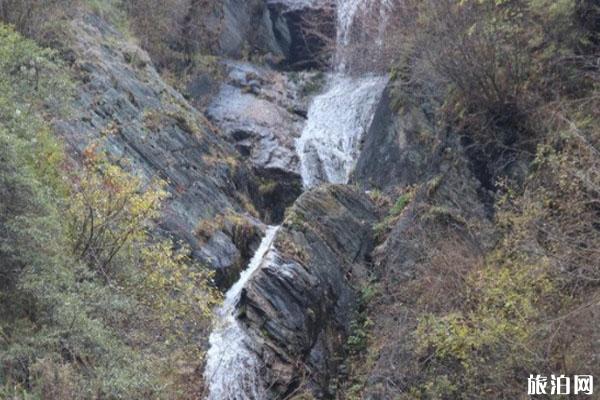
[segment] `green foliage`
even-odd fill
[[[56,44],[56,34],[65,28],[65,22],[82,9],[104,18],[124,33],[128,31],[128,27],[123,0],[46,0],[42,1],[36,0],[0,0],[0,21],[13,25],[17,31],[30,38],[34,38],[40,42]]]
[[[360,294],[357,317],[350,322],[350,333],[348,337],[346,345],[347,349],[352,355],[356,356],[366,351],[370,337],[370,332],[373,326],[373,321],[368,317],[367,308],[369,304],[378,294],[378,288],[375,282],[370,282],[363,285],[360,289]]]
[[[495,393],[500,398],[517,398],[524,376],[530,371],[551,370],[570,375],[583,368],[594,374],[597,369],[590,346],[595,336],[593,327],[598,323],[591,311],[598,306],[592,305],[598,295],[598,278],[597,255],[591,250],[600,239],[599,233],[593,222],[599,212],[592,205],[598,201],[599,174],[600,158],[592,143],[598,144],[598,131],[585,119],[572,122],[571,128],[555,137],[550,137],[539,148],[523,191],[514,190],[514,186],[504,183],[506,194],[498,203],[496,221],[504,236],[494,250],[488,253],[482,265],[473,265],[461,288],[463,304],[457,309],[447,309],[438,313],[422,312],[414,336],[418,357],[429,360],[421,375],[421,383],[412,387],[417,398],[434,398],[441,393],[452,398],[485,398],[485,393]],[[445,376],[448,381],[438,381],[438,376]]]
[[[323,89],[326,82],[326,76],[323,72],[319,71],[308,77],[307,81],[303,85],[301,89],[301,95],[308,96],[316,94]]]
[[[596,2],[568,0],[479,0],[445,1],[399,1],[390,17],[399,48],[394,55],[392,104],[428,108],[443,142],[448,131],[461,136],[482,185],[498,191],[490,201],[496,207],[493,213],[497,242],[477,238],[488,233],[466,218],[459,197],[440,204],[426,198],[444,195],[443,173],[423,185],[415,225],[402,230],[401,246],[406,255],[380,256],[383,283],[391,300],[374,311],[403,319],[399,334],[377,322],[367,350],[381,353],[375,372],[356,367],[358,377],[377,377],[390,383],[388,388],[367,388],[372,397],[391,398],[401,386],[401,399],[513,399],[523,397],[523,386],[530,371],[551,371],[571,376],[582,370],[600,373],[596,358],[600,271],[598,267],[600,170],[600,119],[598,99],[600,76],[594,63],[599,51],[597,18],[599,10]],[[522,164],[523,172],[514,173],[511,166]],[[377,227],[385,233],[386,223]]]
[[[500,251],[490,255],[486,266],[471,273],[467,280],[465,304],[460,311],[451,311],[442,315],[426,314],[421,317],[415,335],[419,357],[431,357],[427,373],[428,377],[419,389],[423,395],[431,391],[444,392],[438,385],[446,385],[447,382],[434,380],[435,375],[444,373],[458,393],[486,393],[491,392],[517,396],[518,378],[517,371],[529,368],[535,370],[544,367],[539,361],[544,359],[542,353],[537,353],[546,331],[539,326],[543,316],[561,296],[550,279],[548,264],[543,261],[531,266],[523,260],[511,262],[506,253]]]
[[[259,194],[263,197],[271,195],[278,189],[278,182],[275,180],[271,180],[266,179],[262,180],[258,188]]]
[[[79,0],[47,0],[43,1],[35,0],[0,0],[0,21],[11,24],[20,32],[28,36],[34,36],[41,37],[48,26],[54,21],[62,17],[67,13],[75,8]]]
[[[410,194],[405,193],[399,197],[398,198],[396,202],[393,206],[390,211],[390,215],[396,216],[397,215],[401,214],[404,209],[409,203],[411,201],[411,197]]]
[[[351,354],[355,354],[360,353],[365,351],[367,347],[369,336],[369,331],[372,327],[372,321],[367,318],[357,320],[353,320],[350,325],[351,333],[347,340],[347,347]]]
[[[128,31],[128,22],[123,8],[124,0],[79,0],[83,5],[93,13],[103,18],[117,27],[124,33]]]
[[[305,231],[305,225],[306,219],[304,215],[299,211],[292,208],[289,208],[286,212],[284,221],[284,225],[293,229],[300,231]]]
[[[35,113],[52,113],[60,111],[70,91],[70,85],[56,54],[52,50],[41,49],[33,42],[22,38],[6,25],[0,24],[0,90],[3,94],[0,100],[0,122],[7,128],[18,131],[23,136],[29,132],[40,130],[43,126],[38,119],[31,116]]]
[[[64,159],[61,146],[47,127],[46,117],[61,112],[69,94],[71,85],[54,53],[40,48],[5,26],[0,26],[0,204],[0,398],[22,399],[119,399],[166,398],[194,396],[183,383],[202,360],[198,342],[209,326],[209,310],[219,297],[208,284],[210,275],[189,259],[187,249],[168,240],[155,238],[151,233],[166,195],[161,182],[147,182],[110,163],[94,145],[88,149],[81,169],[73,170]]]
[[[535,152],[535,142],[545,135],[543,124],[547,119],[537,111],[544,110],[544,104],[590,95],[595,77],[586,71],[585,65],[593,62],[598,36],[597,28],[581,23],[579,15],[598,16],[598,11],[591,1],[563,0],[526,0],[506,1],[484,0],[440,1],[429,0],[410,2],[397,8],[394,18],[398,18],[395,34],[401,37],[394,52],[396,61],[392,68],[395,85],[393,102],[404,102],[436,104],[436,118],[443,124],[451,124],[456,132],[470,136],[482,162],[490,163],[509,152]]]
[[[208,26],[207,18],[221,17],[223,11],[219,3],[209,0],[131,0],[120,4],[127,16],[131,30],[136,36],[143,48],[148,51],[158,69],[162,71],[166,70],[170,73],[185,74],[209,73],[218,77],[221,72],[217,64],[217,59],[210,55],[218,40],[220,26]]]
[[[405,209],[413,199],[414,195],[414,188],[408,187],[406,192],[399,196],[396,201],[390,209],[387,216],[380,222],[374,225],[373,229],[377,238],[382,239],[400,217]],[[380,198],[380,194],[376,192],[372,196],[376,202]]]

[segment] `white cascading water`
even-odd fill
[[[381,98],[384,89],[387,83],[387,77],[372,75],[353,77],[347,73],[346,50],[351,40],[350,34],[354,20],[358,12],[369,3],[369,0],[337,0],[338,23],[336,61],[335,71],[330,77],[329,84],[324,92],[314,98],[309,108],[307,121],[301,136],[296,142],[296,149],[300,159],[301,173],[305,189],[314,187],[321,183],[347,183],[359,155],[361,140],[369,128],[373,119],[375,108]]]
[[[209,338],[210,348],[207,354],[207,361],[204,376],[209,388],[208,400],[260,400],[265,398],[265,389],[260,377],[260,361],[252,349],[248,334],[235,316],[235,309],[240,297],[241,291],[253,273],[260,267],[272,245],[278,227],[270,226],[251,260],[247,269],[242,272],[239,279],[227,292],[223,303],[217,312],[217,324]]]
[[[322,183],[347,183],[360,151],[360,141],[372,122],[374,111],[387,82],[387,78],[371,75],[355,78],[344,73],[346,66],[342,56],[336,56],[336,72],[330,76],[330,83],[324,92],[314,98],[309,110],[306,125],[295,146],[301,161],[301,172],[305,188],[310,188]],[[207,400],[267,400],[267,395],[264,383],[261,378],[261,361],[252,349],[252,340],[241,323],[237,319],[235,313],[241,292],[253,273],[265,263],[276,263],[276,252],[273,243],[278,227],[269,227],[258,249],[237,282],[227,291],[223,305],[217,310],[216,325],[209,338],[210,345],[204,375],[209,391]],[[354,18],[362,5],[371,0],[337,0],[338,16],[338,48],[349,45],[349,32]],[[277,0],[301,5],[330,0]]]
[[[369,0],[337,0],[337,17],[338,21],[337,26],[337,33],[336,54],[334,54],[336,71],[341,72],[346,69],[345,51],[351,44],[351,37],[352,27],[355,17],[360,10],[367,5]]]
[[[361,140],[372,122],[374,111],[387,82],[386,78],[371,76],[358,78],[350,77],[340,74],[333,74],[330,85],[324,93],[315,97],[309,108],[307,121],[301,136],[296,143],[296,147],[301,163],[301,174],[305,188],[311,188],[325,182],[346,184],[354,167],[359,154]]]

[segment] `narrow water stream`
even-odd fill
[[[259,400],[265,398],[265,389],[260,377],[260,363],[257,356],[252,350],[252,344],[248,335],[236,317],[235,310],[242,290],[254,271],[258,269],[272,246],[278,226],[269,226],[247,269],[242,272],[239,279],[227,292],[222,306],[217,310],[216,325],[209,338],[210,348],[207,354],[207,362],[205,370],[205,378],[210,390],[208,400]]]

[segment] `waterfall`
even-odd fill
[[[261,265],[272,246],[278,227],[270,226],[249,264],[247,269],[242,272],[240,278],[227,292],[223,303],[217,312],[217,323],[209,338],[210,348],[207,354],[207,361],[204,376],[209,388],[208,400],[260,400],[265,398],[265,389],[260,377],[260,363],[258,357],[252,350],[252,346],[249,336],[235,316],[236,307],[242,290],[251,276]]]
[[[337,71],[341,71],[345,70],[347,66],[345,51],[351,44],[351,38],[352,26],[356,16],[360,10],[367,5],[367,0],[337,0],[337,41],[336,46],[335,63],[334,67]]]
[[[330,76],[329,84],[324,92],[313,99],[308,111],[308,118],[301,136],[296,142],[296,149],[300,159],[302,180],[305,188],[310,188],[324,182],[337,183],[347,183],[359,155],[361,140],[370,127],[374,113],[374,109],[380,100],[387,81],[386,77],[371,75],[353,77],[348,73],[347,50],[351,43],[352,26],[359,12],[369,5],[369,0],[337,0],[338,29],[334,71]]]
[[[376,106],[387,83],[387,78],[374,75],[367,75],[357,78],[346,73],[344,58],[341,51],[337,51],[335,72],[329,75],[329,84],[324,92],[314,98],[309,108],[306,124],[301,136],[296,142],[296,149],[301,162],[301,171],[304,187],[308,189],[322,183],[347,183],[359,155],[361,140],[371,124]],[[216,312],[217,323],[209,338],[210,345],[204,376],[209,389],[208,400],[268,400],[267,391],[261,377],[262,362],[253,350],[253,340],[236,317],[236,309],[242,290],[254,272],[265,263],[276,263],[276,253],[272,246],[278,227],[269,227],[258,249],[240,278],[227,292],[223,304]],[[350,35],[354,19],[362,5],[370,0],[337,0],[338,22],[337,46],[341,49],[349,45]],[[280,2],[308,4],[324,0],[276,0]]]
[[[355,78],[336,73],[332,75],[330,84],[324,93],[315,97],[309,108],[307,121],[301,136],[296,142],[296,146],[301,162],[301,174],[305,188],[310,188],[324,182],[337,183],[347,183],[359,154],[361,140],[371,124],[376,106],[386,85],[387,79],[382,77],[374,76]]]

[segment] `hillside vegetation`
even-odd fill
[[[347,360],[333,391],[339,399],[524,399],[529,374],[600,375],[600,6],[596,0],[390,0],[385,26],[379,21],[379,0],[361,18],[362,35],[350,49],[352,72],[383,71],[391,78],[386,92],[396,121],[419,111],[430,124],[416,135],[427,167],[443,163],[446,169],[414,182],[392,182],[369,193],[382,212],[374,231],[379,247],[367,257],[374,267],[362,276],[360,307],[345,342]],[[187,246],[158,229],[158,219],[170,195],[161,179],[145,181],[124,164],[116,165],[104,149],[105,137],[98,137],[77,160],[68,154],[53,130],[53,121],[68,117],[77,86],[71,74],[63,24],[80,13],[91,13],[107,20],[146,49],[159,72],[178,87],[196,72],[215,69],[219,26],[209,26],[203,21],[223,18],[219,2],[207,0],[0,0],[0,399],[197,399],[204,395],[202,384],[203,355],[211,323],[211,310],[221,297],[207,268],[193,259]],[[216,150],[214,159],[239,172],[238,158],[225,158]],[[299,387],[287,397],[307,400],[291,370],[288,383]],[[373,62],[373,35],[383,32],[382,45]],[[237,191],[225,172],[214,185]],[[263,83],[253,83],[242,88],[245,94]],[[291,238],[286,251],[298,247]],[[183,116],[172,125],[187,125]]]
[[[371,317],[387,311],[401,319],[401,339],[389,328],[371,324],[364,355],[357,361],[354,384],[349,389],[351,399],[376,394],[374,398],[441,399],[525,398],[527,378],[530,373],[598,374],[598,351],[600,208],[600,73],[598,66],[600,35],[600,9],[594,1],[494,0],[431,1],[396,1],[387,34],[384,64],[391,66],[394,105],[400,114],[415,107],[424,109],[436,128],[422,133],[427,142],[442,149],[457,138],[467,153],[470,167],[482,185],[480,194],[489,207],[496,238],[493,246],[474,251],[468,243],[481,240],[482,229],[438,207],[435,212],[446,214],[445,221],[432,226],[424,221],[436,204],[425,193],[440,185],[440,179],[418,185],[414,209],[428,208],[428,214],[413,218],[409,212],[399,221],[422,225],[405,231],[406,240],[424,242],[413,279],[399,278],[398,266],[385,261],[373,287],[379,291],[371,305]],[[383,352],[392,347],[397,354],[383,357]],[[381,251],[396,252],[385,244]],[[372,367],[383,375],[373,375]]]
[[[14,399],[167,398],[192,396],[202,387],[187,380],[201,364],[201,345],[209,324],[210,308],[219,297],[208,285],[209,274],[189,260],[186,248],[149,233],[167,195],[159,180],[145,185],[136,177],[107,161],[102,152],[92,144],[78,165],[65,158],[60,142],[54,138],[49,122],[60,113],[67,113],[72,85],[56,52],[42,49],[4,24],[0,28],[0,283],[0,398]]]

